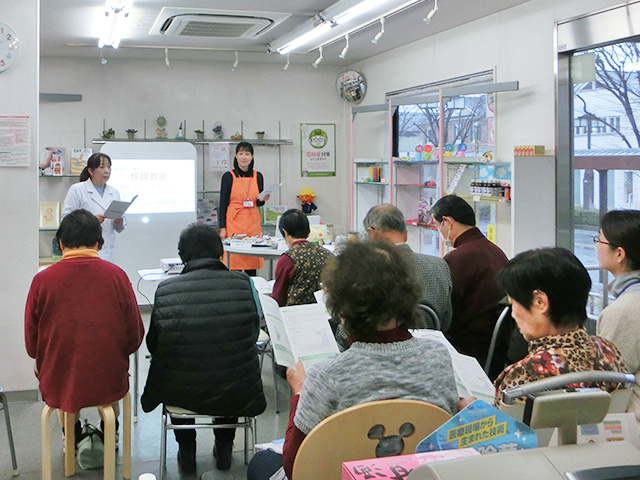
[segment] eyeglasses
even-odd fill
[[[600,239],[599,235],[595,235],[593,238],[593,243],[595,244],[599,243],[615,247],[617,246],[609,242],[603,241]]]

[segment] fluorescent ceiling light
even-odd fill
[[[311,42],[322,35],[327,32],[331,29],[331,24],[327,22],[324,22],[306,33],[296,38],[284,46],[278,49],[278,52],[282,55],[288,54],[295,49],[301,46]]]
[[[129,14],[131,8],[132,0],[107,0],[104,9],[104,16],[102,29],[102,33],[98,42],[98,47],[111,46],[115,49],[117,49],[121,40],[124,30],[124,23]]]
[[[359,3],[345,11],[341,13],[336,15],[333,20],[339,25],[346,23],[357,17],[369,12],[374,9],[385,3],[389,2],[389,0],[366,0]]]

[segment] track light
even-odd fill
[[[290,54],[287,54],[287,61],[282,70],[282,73],[286,72],[289,67],[290,63]]]
[[[236,49],[235,54],[235,60],[231,68],[232,71],[236,71],[234,70],[238,67],[239,61],[238,52]]]
[[[427,15],[423,20],[426,24],[430,24],[431,21],[435,14],[438,10],[438,0],[435,0],[434,6],[433,8]]]
[[[319,52],[319,57],[313,62],[312,66],[315,68],[317,68],[320,63],[323,59],[323,47],[321,46],[318,48]]]
[[[376,44],[377,44],[379,40],[384,33],[384,28],[385,18],[381,16],[380,21],[381,29],[375,36],[371,41],[371,43]]]
[[[168,57],[169,49],[167,48],[165,48],[165,63],[167,67],[167,68],[171,68],[171,64],[169,60],[169,55]]]
[[[345,38],[345,46],[339,55],[339,58],[344,59],[348,51],[349,47],[349,34],[346,34],[344,38]]]

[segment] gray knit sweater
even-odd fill
[[[307,373],[304,385],[294,418],[294,424],[306,435],[322,420],[351,406],[372,401],[395,398],[421,400],[435,404],[452,414],[456,412],[458,398],[450,355],[444,345],[432,340],[412,338],[408,340],[392,343],[374,343],[354,342],[350,349],[311,368]]]

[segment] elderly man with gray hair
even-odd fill
[[[381,204],[371,208],[363,219],[363,224],[371,241],[383,241],[397,246],[402,252],[411,257],[411,263],[415,265],[417,272],[422,284],[422,296],[421,303],[431,307],[437,315],[441,323],[441,328],[444,332],[449,328],[452,316],[452,307],[451,303],[452,283],[449,267],[443,259],[432,256],[414,252],[407,243],[407,230],[404,216],[398,208],[390,204]],[[423,328],[432,324],[425,312],[421,312],[420,324]]]

